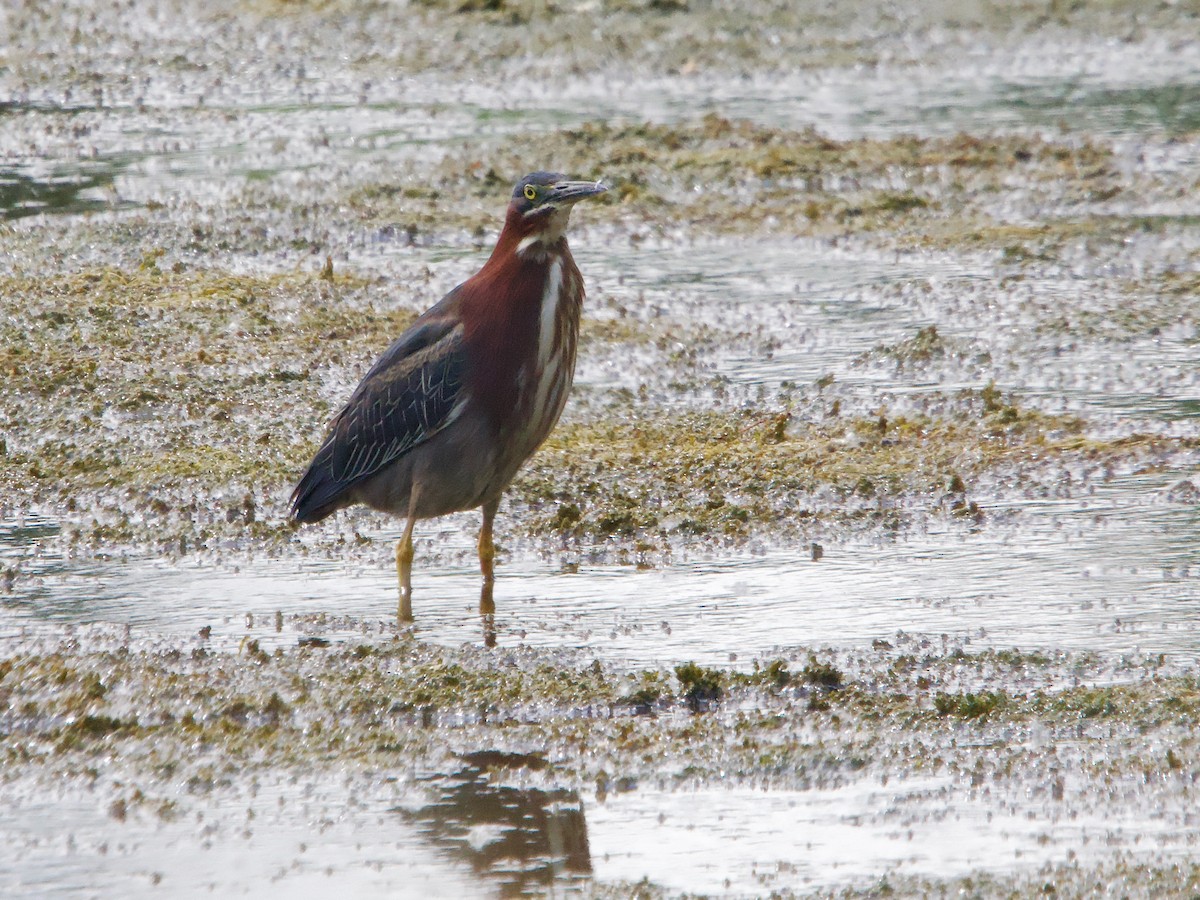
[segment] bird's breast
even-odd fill
[[[564,240],[552,245],[541,244],[509,253],[497,252],[481,272],[463,287],[464,316],[468,321],[466,336],[471,362],[467,378],[472,407],[487,418],[495,436],[497,483],[505,486],[523,462],[543,442],[563,411],[573,377],[579,324],[583,298],[583,281]]]
[[[557,323],[564,299],[564,269],[561,257],[555,257],[548,268],[539,308],[536,371],[540,376],[537,382],[537,399],[539,404],[545,400],[546,392],[553,385],[555,373],[560,369],[563,344],[563,337]]]
[[[573,378],[578,329],[583,293],[581,276],[568,254],[553,254],[548,260],[537,306],[535,353],[528,359],[519,376],[517,412],[522,449],[528,455],[545,439],[562,412]]]
[[[533,400],[533,408],[538,411],[552,411],[550,426],[557,419],[573,374],[575,349],[580,311],[581,289],[577,270],[561,257],[557,257],[549,266],[540,305],[539,313],[536,373],[536,390]]]

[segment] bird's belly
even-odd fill
[[[465,415],[358,486],[355,499],[377,510],[404,516],[412,514],[419,518],[429,518],[476,508],[499,493],[508,482],[496,488],[501,461],[491,428],[481,417]]]

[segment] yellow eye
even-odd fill
[[[526,185],[523,192],[526,199],[533,202],[537,196],[537,189],[532,185]]]

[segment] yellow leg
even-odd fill
[[[494,565],[495,551],[493,539],[493,521],[499,505],[499,500],[489,502],[483,506],[483,520],[479,536],[478,549],[482,579],[479,610],[481,616],[485,646],[495,646],[496,639],[494,615],[495,607],[493,594],[494,586]]]
[[[493,540],[493,522],[498,506],[498,502],[487,503],[483,508],[483,520],[480,531],[478,545],[478,551],[482,576],[485,582],[494,582],[494,564],[495,552]]]
[[[403,623],[413,621],[411,598],[411,571],[414,554],[412,534],[416,518],[409,516],[403,535],[396,546],[396,562],[399,584],[399,597],[398,620]]]

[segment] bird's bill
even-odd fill
[[[571,204],[583,199],[604,193],[608,189],[599,181],[592,182],[586,181],[562,181],[552,185],[550,195],[547,199],[547,203],[556,205]]]

